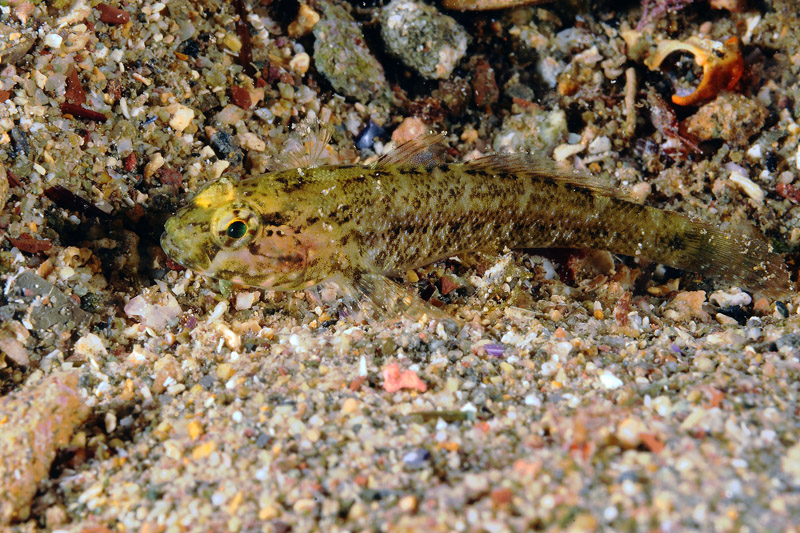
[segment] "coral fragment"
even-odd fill
[[[398,363],[392,363],[383,369],[384,385],[384,389],[388,392],[392,393],[404,389],[415,389],[425,393],[427,386],[417,375],[413,370],[409,370],[401,371]]]

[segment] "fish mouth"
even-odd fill
[[[196,242],[185,242],[189,239],[182,239],[177,236],[175,232],[170,230],[175,228],[173,219],[169,219],[166,224],[160,240],[161,247],[167,256],[179,264],[190,269],[201,272],[207,269],[210,263],[209,259],[201,249],[197,249]],[[194,249],[195,253],[191,253]]]
[[[165,254],[170,258],[180,263],[177,258],[177,248],[172,238],[167,231],[162,233],[160,240],[160,245]]]

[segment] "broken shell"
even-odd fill
[[[696,37],[691,37],[685,41],[665,40],[660,42],[656,51],[651,57],[645,60],[645,64],[652,70],[659,68],[664,59],[675,51],[687,51],[693,55],[696,63],[703,69],[703,78],[695,91],[688,95],[680,96],[676,94],[672,96],[673,103],[683,106],[693,105],[714,99],[722,89],[732,90],[736,85],[744,72],[744,64],[737,36],[730,38],[725,43]]]

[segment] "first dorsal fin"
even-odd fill
[[[443,142],[446,134],[442,133],[428,133],[422,136],[408,141],[400,145],[390,152],[383,155],[373,164],[373,168],[377,169],[391,167],[433,167],[445,163],[445,147]]]
[[[498,153],[477,158],[466,163],[466,166],[488,172],[514,174],[518,176],[527,176],[539,178],[543,177],[567,184],[589,189],[607,196],[618,197],[623,196],[622,192],[615,186],[593,175],[559,167],[554,161],[546,157],[529,153]]]

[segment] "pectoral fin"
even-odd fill
[[[335,280],[344,292],[358,302],[358,306],[368,317],[377,320],[389,320],[398,319],[404,316],[416,321],[422,320],[426,318],[449,323],[461,327],[461,322],[456,318],[426,302],[412,292],[382,274],[359,270],[357,274],[345,280]]]

